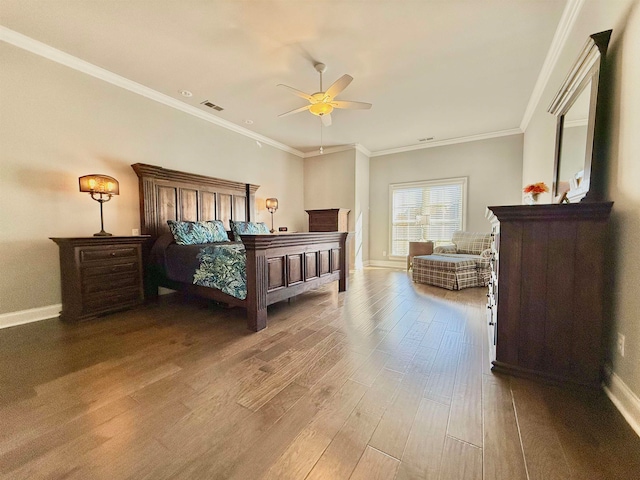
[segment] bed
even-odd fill
[[[158,252],[165,248],[160,243],[170,246],[168,221],[189,221],[220,220],[228,231],[232,221],[238,222],[255,220],[255,195],[259,186],[172,170],[152,165],[138,163],[131,166],[139,178],[141,233],[150,236],[154,246],[146,262],[145,289],[148,296],[157,296],[158,286],[182,291],[246,310],[248,328],[256,332],[267,327],[267,306],[331,282],[338,282],[338,291],[346,291],[348,286],[348,232],[326,232],[271,234],[243,234],[241,239],[246,260],[246,298],[238,298],[215,288],[194,284],[183,279],[170,278],[158,259]]]

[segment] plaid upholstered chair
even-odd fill
[[[434,285],[453,290],[458,290],[469,287],[486,286],[491,278],[490,260],[491,256],[491,235],[487,233],[464,232],[458,231],[452,235],[452,244],[434,247],[433,255],[414,258],[414,269],[413,278],[416,282]]]

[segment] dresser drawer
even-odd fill
[[[82,289],[83,293],[88,294],[103,292],[107,292],[129,287],[139,287],[140,279],[136,271],[134,271],[122,274],[112,274],[101,276],[85,277],[82,282]]]
[[[115,247],[81,247],[79,250],[80,263],[95,261],[102,261],[110,259],[137,258],[139,250],[138,246],[119,246]]]

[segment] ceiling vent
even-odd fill
[[[207,100],[207,101],[202,102],[201,104],[205,106],[213,109],[217,111],[222,111],[225,109],[221,107]]]

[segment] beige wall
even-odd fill
[[[319,209],[346,208],[350,210],[348,228],[353,234],[350,241],[350,268],[361,268],[368,259],[368,220],[369,172],[368,157],[353,147],[342,151],[306,158],[304,162],[304,210]]]
[[[608,283],[611,287],[612,304],[608,309],[612,323],[608,352],[614,372],[636,395],[640,397],[640,297],[637,292],[640,281],[640,250],[637,245],[640,234],[640,145],[638,138],[640,127],[640,90],[638,86],[640,75],[640,8],[637,0],[608,2],[590,0],[586,2],[555,68],[539,105],[525,133],[523,171],[523,183],[543,180],[550,183],[553,172],[553,160],[555,119],[545,111],[579,53],[589,34],[613,28],[613,33],[608,52],[608,67],[606,74],[610,85],[605,90],[610,101],[606,114],[608,127],[605,142],[608,147],[608,198],[614,201],[612,216],[612,242],[610,250],[611,278]],[[625,357],[616,352],[614,340],[618,332],[626,336]]]
[[[349,209],[349,230],[354,232],[355,224],[355,191],[356,165],[355,150],[349,149],[343,151],[310,157],[304,160],[304,210],[344,208]],[[307,221],[305,230],[308,230],[308,216]]]
[[[513,135],[485,140],[424,149],[371,158],[370,173],[370,261],[387,261],[388,257],[383,256],[383,251],[390,252],[389,237],[389,184],[441,179],[456,177],[468,177],[467,231],[485,232],[490,230],[490,225],[485,216],[487,206],[517,204],[521,203],[521,188],[519,183],[522,176],[522,135]]]
[[[120,180],[120,194],[104,206],[106,231],[125,236],[139,226],[138,193],[137,177],[129,165],[138,162],[261,185],[257,193],[258,219],[269,222],[269,215],[264,209],[264,198],[277,196],[280,206],[275,218],[277,224],[301,231],[307,223],[303,209],[303,160],[293,155],[265,145],[261,149],[253,140],[7,44],[0,42],[0,195],[0,266],[0,314],[61,303],[57,246],[48,237],[89,236],[99,230],[99,206],[89,196],[78,192],[78,176],[102,172]]]

